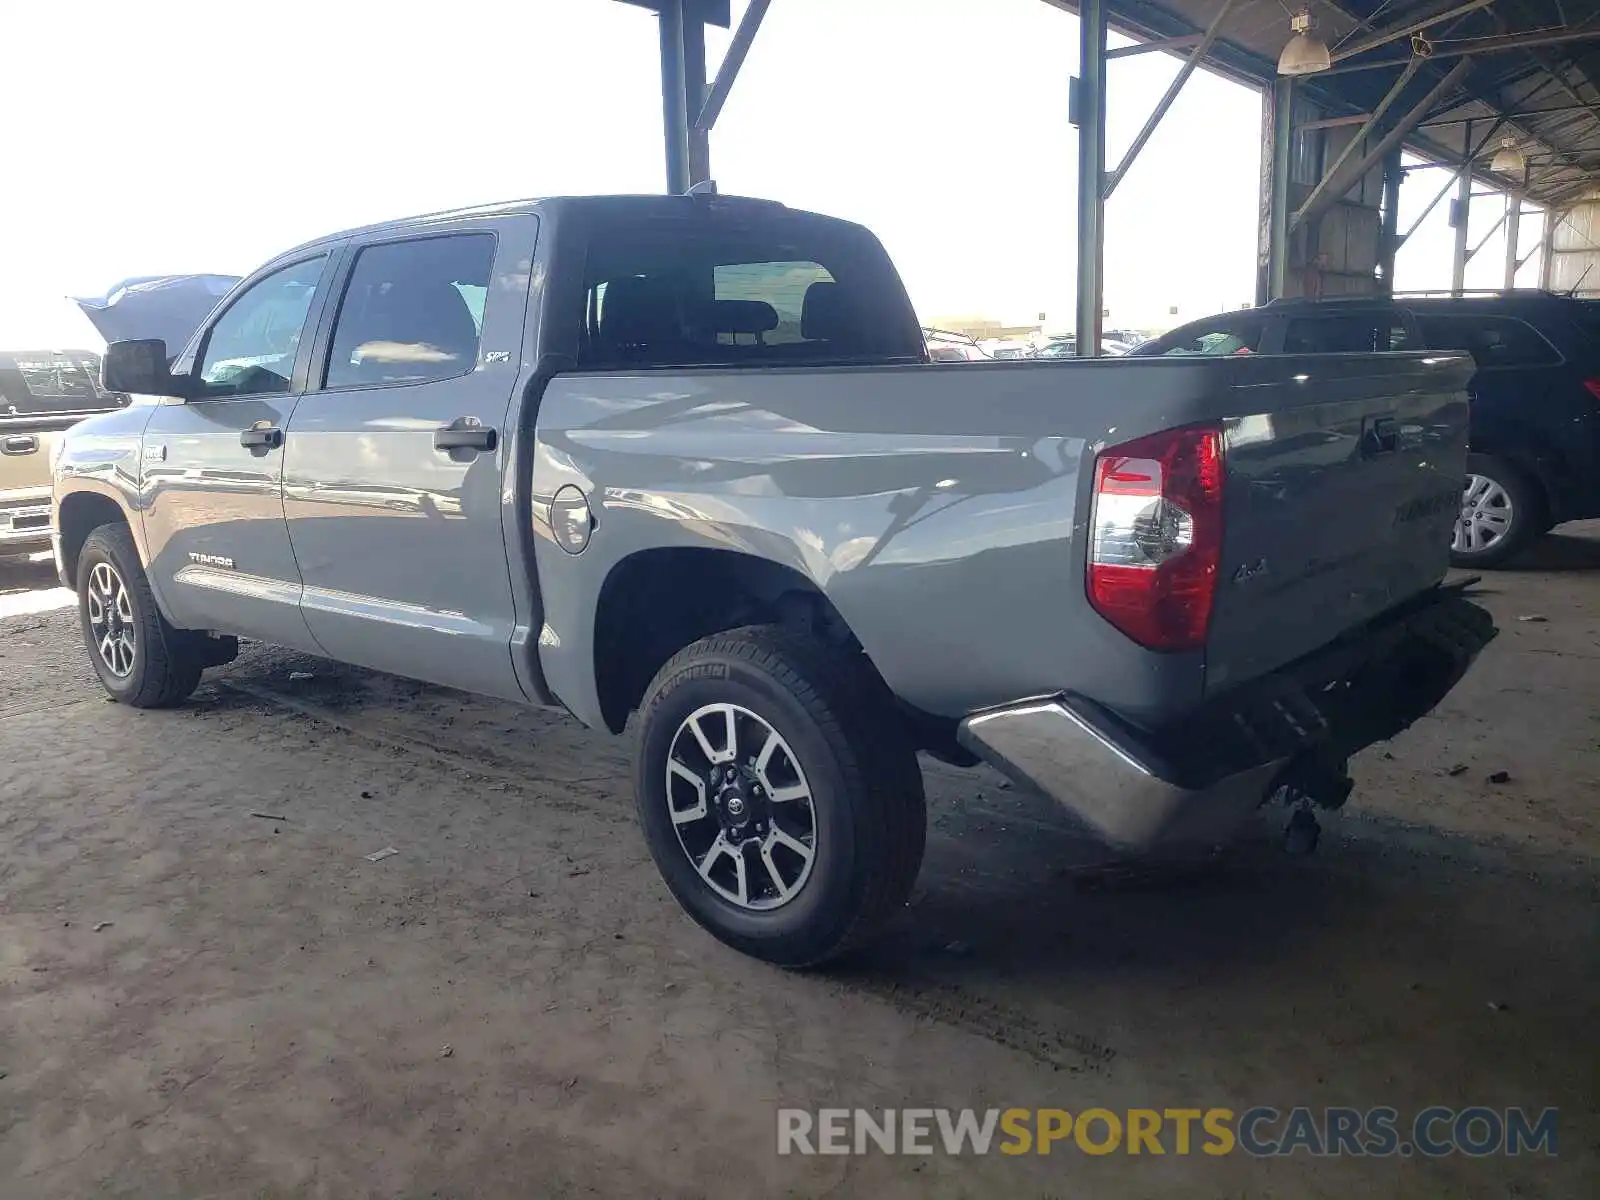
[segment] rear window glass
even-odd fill
[[[20,351],[0,354],[0,419],[65,413],[102,411],[124,406],[129,402],[125,394],[104,392],[99,385],[100,356],[90,351]]]
[[[587,266],[583,355],[586,365],[603,367],[699,365],[918,359],[923,355],[922,335],[887,256],[869,235],[830,223],[782,219],[745,225],[707,220],[658,222],[604,230],[592,239]]]
[[[1441,350],[1464,350],[1470,352],[1479,368],[1552,364],[1560,361],[1560,356],[1545,338],[1526,322],[1511,317],[1488,315],[1419,315],[1418,324],[1430,348]]]
[[[1283,348],[1285,353],[1363,353],[1413,350],[1403,319],[1393,312],[1376,312],[1293,318],[1287,322]]]

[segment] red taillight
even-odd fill
[[[1109,622],[1140,645],[1163,651],[1191,650],[1203,647],[1211,614],[1221,550],[1224,469],[1221,431],[1203,426],[1165,432],[1114,447],[1099,455],[1095,466],[1092,526],[1086,586],[1091,604]]]
[[[1592,378],[1584,381],[1583,385],[1588,392],[1598,400],[1600,400],[1600,378]]]

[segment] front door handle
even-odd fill
[[[251,448],[277,449],[283,445],[283,431],[277,427],[266,426],[262,427],[253,427],[240,432],[240,445]]]
[[[458,418],[458,419],[435,431],[433,443],[436,449],[448,451],[460,450],[478,452],[491,452],[496,449],[498,440],[496,429],[482,425],[474,418]]]

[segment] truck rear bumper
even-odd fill
[[[1374,742],[1391,737],[1431,710],[1456,683],[1497,631],[1488,613],[1463,598],[1456,587],[1435,589],[1358,632],[1272,674],[1207,701],[1200,709],[1160,729],[1138,728],[1084,697],[1067,692],[974,713],[961,723],[957,734],[962,745],[1019,782],[1037,787],[1061,803],[1090,833],[1114,847],[1137,852],[1223,842],[1302,764],[1338,762]]]

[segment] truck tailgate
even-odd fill
[[[1441,580],[1448,569],[1452,527],[1461,501],[1468,429],[1467,386],[1474,366],[1465,356],[1322,355],[1241,359],[1234,383],[1235,415],[1223,421],[1226,467],[1223,546],[1206,652],[1206,690],[1211,693],[1264,674],[1344,635]]]

